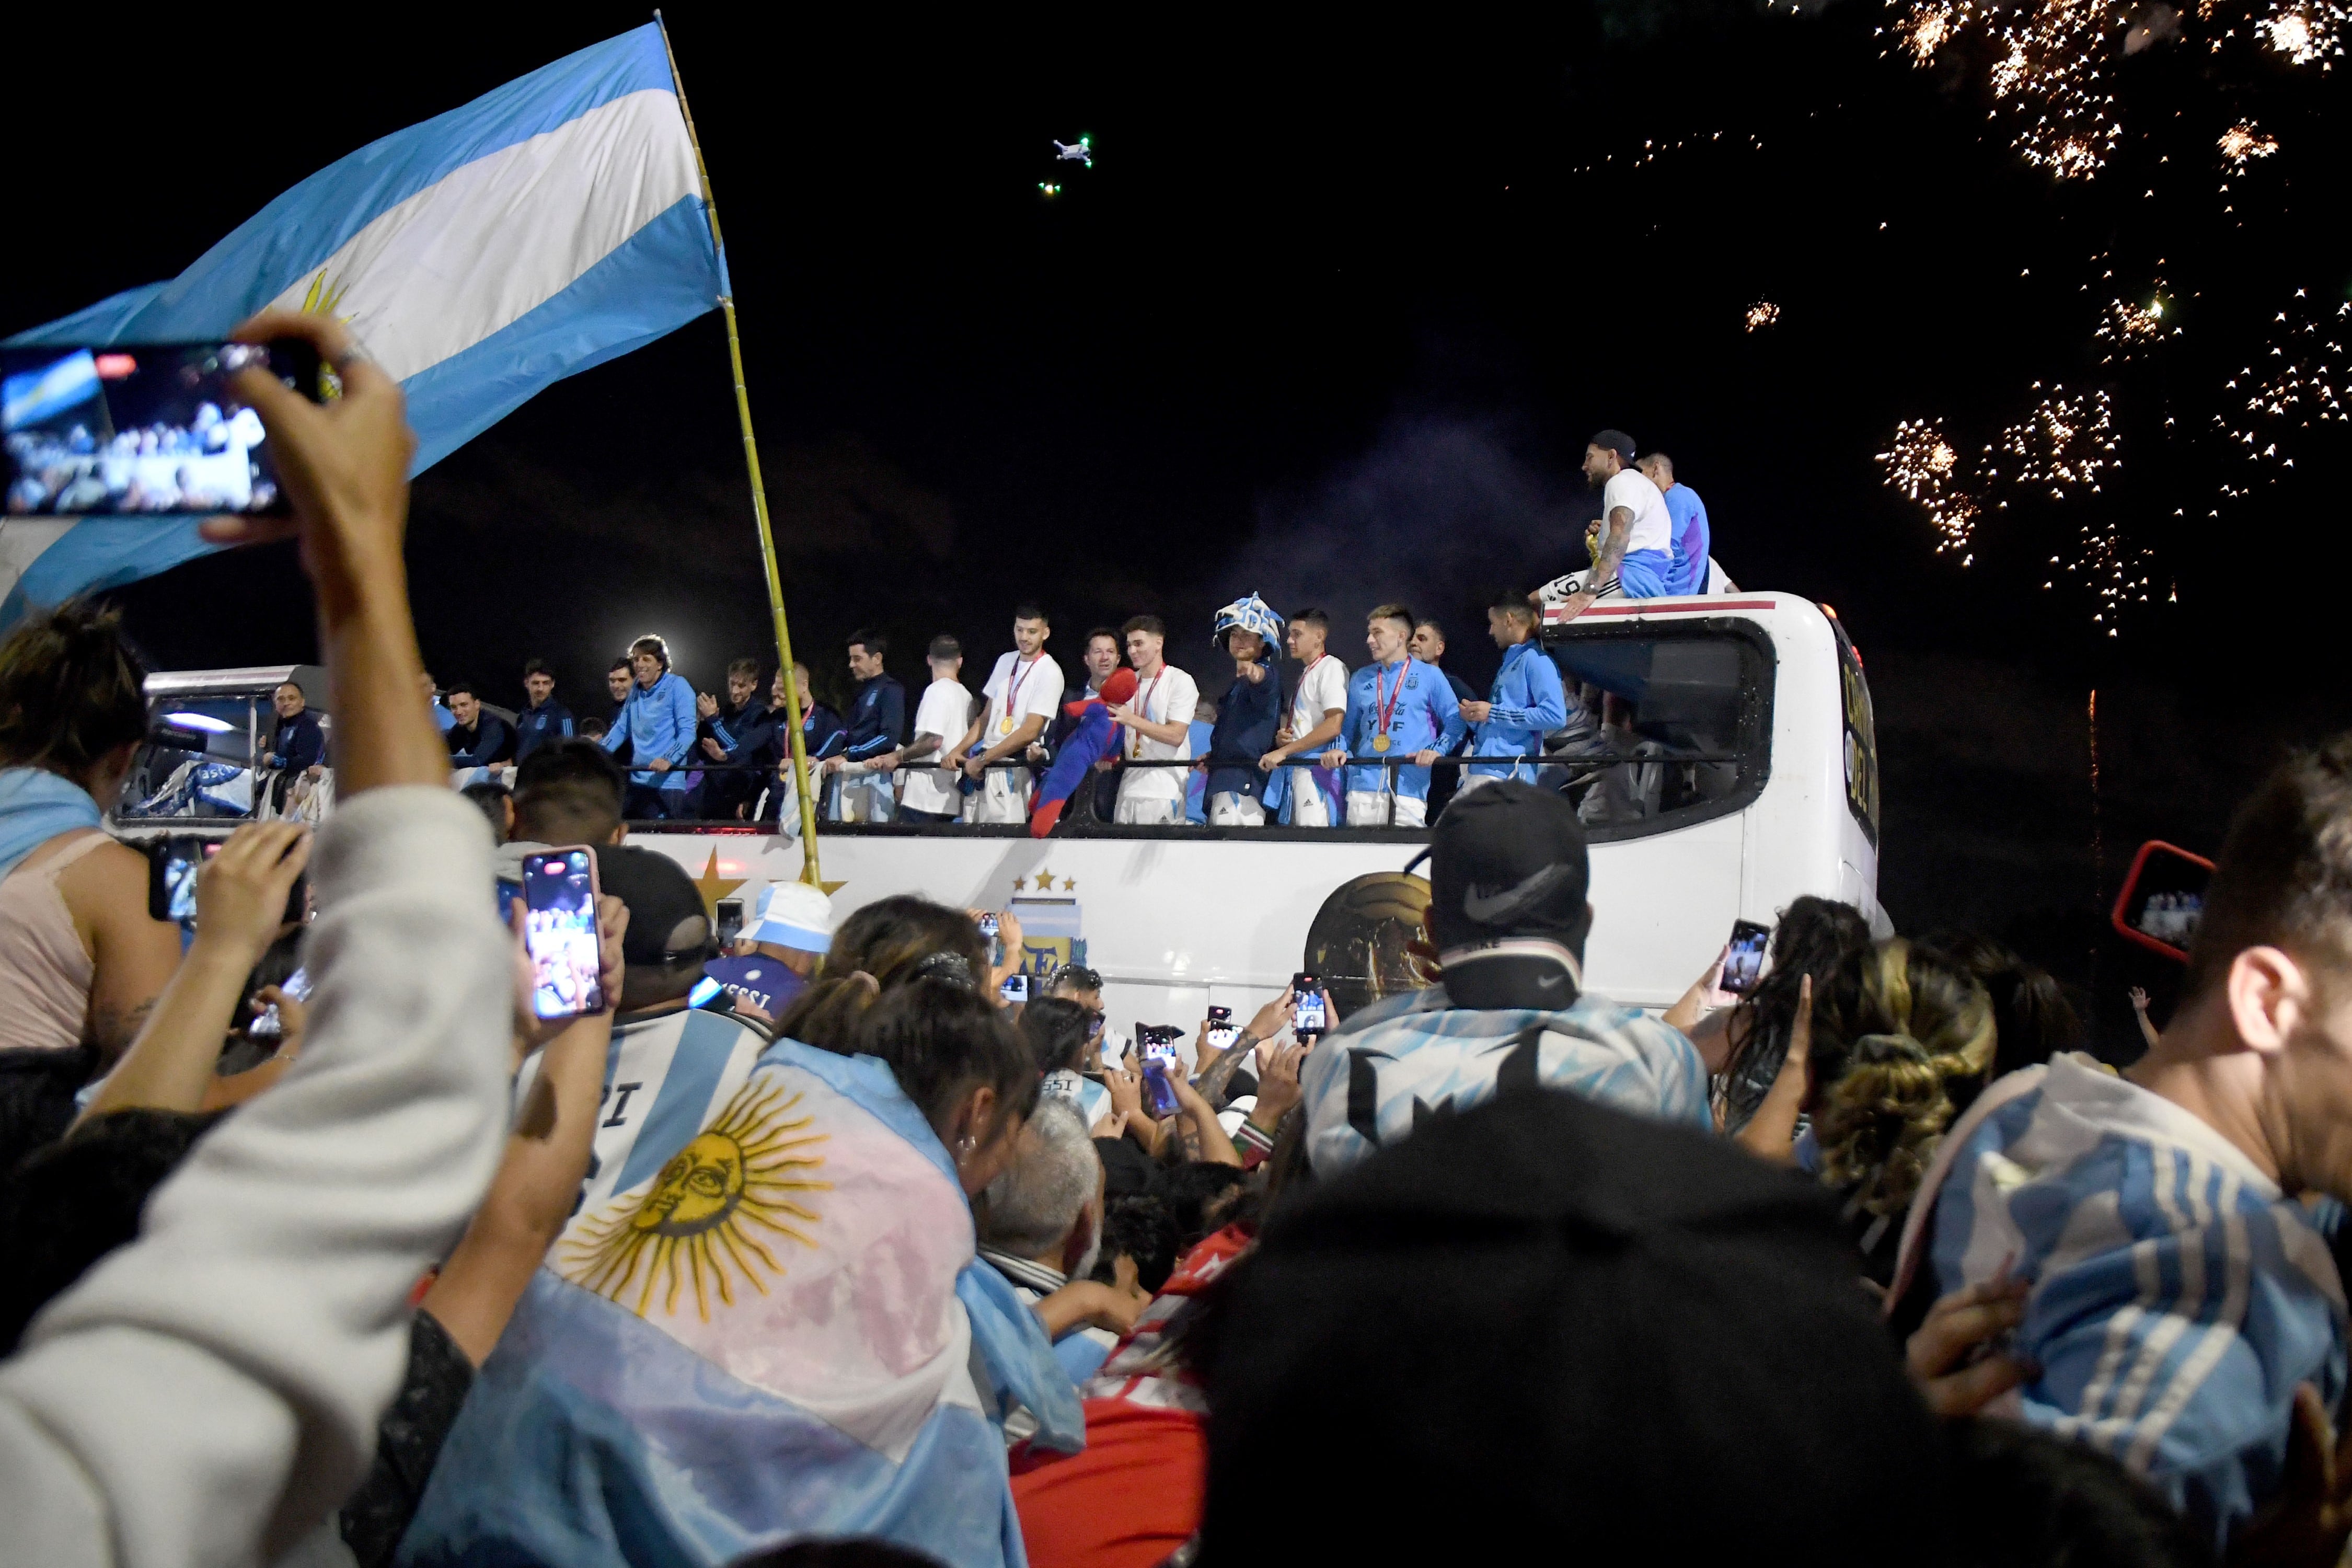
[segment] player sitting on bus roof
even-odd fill
[[[1308,1159],[1324,1176],[1405,1138],[1432,1115],[1454,1113],[1517,1088],[1568,1090],[1696,1129],[1712,1131],[1706,1068],[1696,1047],[1676,1028],[1582,992],[1582,958],[1591,920],[1586,838],[1573,806],[1555,792],[1505,779],[1457,798],[1434,825],[1429,856],[1432,896],[1423,921],[1444,971],[1438,984],[1383,1000],[1352,1016],[1310,1054],[1304,1079]]]

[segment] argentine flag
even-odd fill
[[[616,1045],[606,1105],[617,1120],[625,1085],[646,1110],[622,1140],[597,1139],[598,1172],[478,1376],[443,1448],[397,1560],[404,1568],[497,1563],[569,1568],[713,1568],[792,1539],[878,1536],[959,1568],[1015,1568],[1026,1562],[1010,1492],[1001,1415],[1017,1402],[1039,1418],[1039,1445],[1073,1451],[1084,1445],[1079,1396],[1035,1318],[994,1269],[976,1259],[972,1216],[946,1150],[884,1063],[780,1040],[737,1082],[736,1027],[711,1018],[649,1052]]]
[[[170,281],[131,289],[8,340],[25,345],[211,340],[268,305],[332,313],[346,321],[367,353],[403,384],[419,445],[414,469],[421,472],[554,381],[635,349],[714,308],[729,284],[707,217],[698,167],[658,25],[652,24],[562,58],[458,109],[359,149],[284,194]],[[36,606],[153,574],[211,549],[196,536],[197,519],[10,520],[0,530],[0,627]]]

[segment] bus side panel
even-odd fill
[[[1850,837],[1858,837],[1845,804],[1842,692],[1834,633],[1818,610],[1798,600],[1774,624],[1777,658],[1771,778],[1748,814],[1740,906],[1742,918],[1770,925],[1795,898],[1807,894],[1854,901],[1857,872],[1851,863]]]

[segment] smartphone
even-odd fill
[[[230,385],[237,370],[260,365],[314,402],[324,396],[317,351],[297,339],[263,344],[205,342],[0,348],[0,436],[6,451],[6,512],[10,516],[257,513],[281,512],[287,506],[259,416]]]
[[[1291,1031],[1302,1039],[1328,1031],[1329,1020],[1322,994],[1319,976],[1307,972],[1299,972],[1294,975],[1292,985],[1294,999]]]
[[[533,970],[533,1010],[541,1019],[551,1020],[601,1012],[606,1007],[600,983],[601,957],[595,903],[599,888],[595,858],[586,846],[574,846],[530,854],[523,862],[525,952]]]
[[[1025,1004],[1029,997],[1029,975],[1017,972],[1004,978],[1000,989],[1001,997],[1005,1004]]]
[[[2125,938],[2178,962],[2185,962],[2201,916],[2212,869],[2212,861],[2162,841],[2147,841],[2137,851],[2111,914],[2112,926]]]
[[[978,917],[978,930],[984,942],[988,961],[992,967],[1001,962],[1001,948],[999,941],[1000,923],[996,914],[984,913]]]
[[[1142,1058],[1141,1075],[1145,1109],[1156,1120],[1175,1114],[1179,1105],[1171,1077],[1181,1070],[1175,1050],[1174,1041],[1181,1030],[1138,1024],[1137,1037]]]
[[[1770,928],[1749,921],[1735,920],[1719,982],[1720,990],[1735,995],[1748,995],[1760,980],[1770,935]]]
[[[723,984],[706,974],[698,980],[688,994],[688,1005],[690,1009],[710,1009],[713,1003],[719,1001],[726,994]]]
[[[218,853],[224,839],[175,835],[160,839],[150,848],[149,913],[152,920],[176,921],[193,930],[197,917],[196,892],[197,875],[202,864]],[[289,892],[283,922],[299,924],[308,918],[307,870],[298,876]]]
[[[1238,1026],[1232,1023],[1232,1010],[1229,1006],[1211,1005],[1208,1009],[1207,1044],[1220,1050],[1230,1049],[1238,1035]]]
[[[266,1004],[246,1033],[257,1039],[278,1037],[282,1034],[283,1025],[278,1003]],[[285,995],[298,1002],[306,1001],[310,994],[310,984],[306,969],[299,967],[278,987]]]
[[[744,912],[744,901],[740,899],[722,899],[716,901],[717,925],[717,940],[722,949],[730,948],[740,939],[743,925]]]

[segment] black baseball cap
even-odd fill
[[[666,967],[706,960],[716,953],[714,933],[698,888],[681,867],[667,858],[651,850],[624,845],[596,847],[600,891],[619,898],[629,911],[629,925],[624,940],[624,962],[631,966]],[[667,945],[673,932],[689,918],[702,921],[701,940],[681,949]]]
[[[1441,952],[1515,937],[1538,937],[1560,942],[1581,959],[1590,926],[1588,841],[1574,806],[1561,794],[1519,781],[1503,780],[1455,797],[1437,820],[1427,853],[1432,896],[1428,914],[1432,935]]]
[[[1637,449],[1633,439],[1624,432],[1612,428],[1601,431],[1591,438],[1590,445],[1617,453],[1622,460],[1629,464],[1635,460]]]

